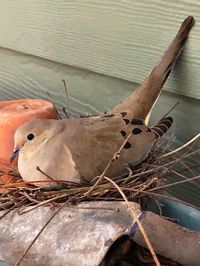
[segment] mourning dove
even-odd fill
[[[110,177],[116,176],[124,171],[124,164],[128,163],[132,165],[136,165],[145,159],[152,148],[156,140],[164,134],[171,125],[172,121],[170,117],[161,120],[155,127],[151,128],[145,125],[144,120],[150,111],[160,92],[162,87],[170,72],[173,64],[179,56],[187,39],[188,34],[193,24],[193,17],[188,17],[183,23],[177,35],[157,66],[154,67],[152,71],[139,88],[128,98],[117,106],[109,113],[101,116],[97,116],[78,118],[73,118],[58,120],[33,120],[24,124],[16,130],[14,138],[15,148],[11,160],[19,153],[18,166],[19,171],[24,181],[48,180],[52,178],[56,180],[64,180],[79,183],[82,177],[88,181],[102,173],[108,163],[121,146],[128,135],[132,134],[124,145],[119,158],[111,166],[106,174]],[[37,170],[38,166],[43,172]]]

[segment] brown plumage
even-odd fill
[[[82,176],[89,181],[94,177],[101,174],[115,152],[117,152],[127,136],[131,133],[131,136],[125,144],[120,154],[119,159],[114,162],[106,175],[112,177],[124,171],[124,163],[135,165],[144,160],[153,146],[156,140],[164,134],[172,124],[172,119],[168,117],[163,119],[155,126],[151,129],[144,124],[144,120],[151,109],[174,63],[180,54],[186,41],[189,32],[193,24],[193,17],[188,17],[183,23],[176,37],[162,58],[160,63],[156,66],[145,80],[132,95],[123,102],[114,108],[112,112],[102,116],[98,116],[57,120],[36,120],[28,122],[21,126],[15,133],[15,146],[14,157],[19,151],[19,158],[18,163],[19,171],[23,179],[27,181],[44,180],[49,178],[36,169],[38,167],[49,176],[54,179],[80,182]]]

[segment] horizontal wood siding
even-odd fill
[[[0,49],[0,100],[7,100],[17,98],[48,98],[47,92],[51,93],[52,99],[60,110],[66,105],[65,91],[62,81],[64,78],[67,84],[69,97],[70,109],[73,114],[92,114],[107,111],[117,104],[131,93],[138,85],[138,84],[84,70],[64,65],[28,55],[24,55],[19,53],[4,49]],[[199,120],[200,108],[199,100],[178,95],[167,92],[163,92],[156,103],[153,111],[151,120],[152,124],[157,122],[163,115],[165,115],[174,104],[179,101],[180,103],[172,113],[175,120],[175,127],[177,138],[176,142],[178,146],[189,138],[197,134],[200,128]]]
[[[173,1],[155,0],[150,0],[132,1],[134,0],[118,1],[113,0],[105,1],[96,0],[80,1],[75,0],[61,1],[37,0],[31,1],[23,0],[19,1],[11,0],[0,0],[0,46],[3,47],[73,66],[138,83],[142,81],[160,57],[162,53],[171,41],[181,22],[186,16],[193,15],[196,19],[196,24],[192,32],[183,56],[176,69],[167,83],[165,89],[170,91],[200,99],[200,16],[200,1],[196,0]]]

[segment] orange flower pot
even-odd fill
[[[1,176],[1,180],[4,184],[8,183],[12,183],[18,180],[18,178],[8,174],[4,174]]]
[[[54,105],[50,102],[45,100],[37,99],[22,99],[16,100],[6,101],[0,102],[0,161],[9,162],[10,154],[11,156],[14,146],[14,134],[16,129],[21,125],[27,121],[37,118],[46,119],[58,119],[57,113]]]

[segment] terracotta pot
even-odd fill
[[[7,183],[12,183],[17,181],[18,179],[18,178],[8,174],[3,174],[0,179],[1,179],[2,183],[6,184]]]
[[[58,119],[57,113],[54,105],[50,102],[45,100],[37,99],[22,99],[18,100],[5,101],[0,102],[0,161],[9,162],[9,159],[14,147],[14,134],[16,129],[25,122],[36,118],[49,119]]]

